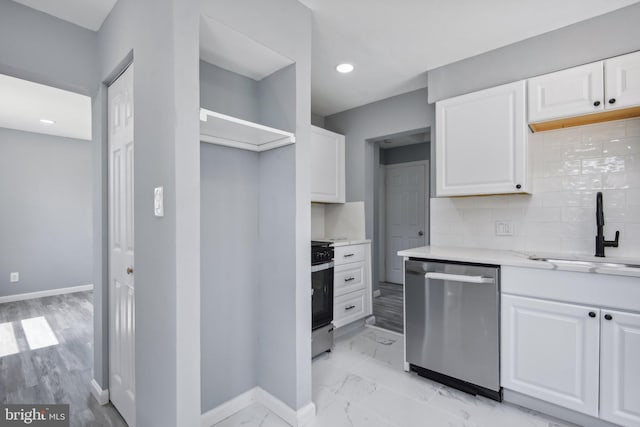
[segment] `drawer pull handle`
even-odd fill
[[[344,257],[345,258],[351,257],[355,255],[354,253],[349,253],[351,254],[345,254]]]
[[[355,280],[355,278],[353,277],[348,277],[350,278],[345,278],[344,280],[345,282],[349,282]]]
[[[354,306],[356,305],[351,305],[346,307],[345,306],[345,311],[348,311],[356,307]]]

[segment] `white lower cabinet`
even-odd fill
[[[502,293],[501,300],[501,384],[504,388],[627,427],[640,427],[640,314],[608,309],[587,304],[583,305],[552,301],[542,298]],[[562,283],[571,285],[596,280],[598,275],[565,273]],[[635,278],[620,278],[620,288],[612,289],[616,285],[613,278],[608,278],[611,292],[622,291],[627,284],[640,285]],[[522,286],[510,280],[521,276],[506,274],[504,287],[512,291],[520,291]],[[597,297],[584,288],[585,293],[575,298],[595,301]],[[557,298],[561,291],[548,297]],[[538,276],[549,273],[532,273]],[[533,293],[544,293],[542,289]]]
[[[625,426],[640,426],[640,315],[603,309],[602,314],[601,329],[600,416],[604,420]]]
[[[338,328],[368,316],[372,314],[371,262],[371,256],[370,243],[339,246],[335,248],[334,293],[334,317],[333,321],[334,327]]]
[[[502,295],[502,361],[501,374],[503,387],[593,416],[598,416],[600,310],[596,308],[509,295]]]

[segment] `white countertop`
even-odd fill
[[[595,267],[587,265],[571,265],[546,261],[536,261],[528,258],[533,255],[538,257],[568,259],[584,261],[592,261],[614,263],[640,264],[640,260],[633,260],[610,257],[600,258],[570,254],[526,253],[522,252],[488,249],[455,247],[425,246],[416,248],[399,251],[398,256],[428,259],[456,261],[518,267],[581,272],[640,277],[640,268],[630,268],[599,266]]]
[[[352,245],[361,244],[366,244],[371,243],[371,239],[337,239],[323,238],[315,239],[314,237],[313,241],[319,241],[331,243],[333,247]]]

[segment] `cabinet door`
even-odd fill
[[[528,192],[527,149],[527,141],[528,131],[525,118],[525,82],[521,81],[441,101],[436,104],[436,133],[437,197],[450,196],[516,193]]]
[[[605,61],[605,73],[606,83],[605,88],[606,98],[606,109],[623,108],[640,105],[640,52],[629,54],[609,59]]]
[[[529,108],[529,122],[533,123],[603,111],[605,103],[604,101],[603,62],[599,62],[585,65],[529,79],[528,84]]]
[[[599,371],[599,345],[600,313],[598,309],[581,306],[502,294],[501,355],[501,385],[506,388],[583,413],[598,417]]]
[[[601,330],[600,414],[601,418],[614,423],[626,426],[640,426],[640,315],[609,310],[602,310]]]
[[[311,133],[311,144],[310,148],[311,164],[311,202],[340,203],[345,203],[345,139],[343,135],[328,131],[318,127],[312,126]]]

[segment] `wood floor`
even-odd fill
[[[378,289],[382,292],[380,296],[373,299],[373,311],[376,321],[375,325],[379,327],[399,333],[403,333],[403,285],[395,284],[380,281]]]
[[[0,304],[0,326],[5,325],[4,330],[13,331],[13,335],[0,342],[0,355],[16,351],[0,358],[0,404],[52,404],[63,403],[70,404],[70,425],[74,427],[95,426],[124,427],[126,423],[111,404],[100,406],[90,393],[90,383],[92,379],[93,351],[93,304],[92,291]],[[59,343],[35,349],[30,348],[49,343],[53,339]]]

